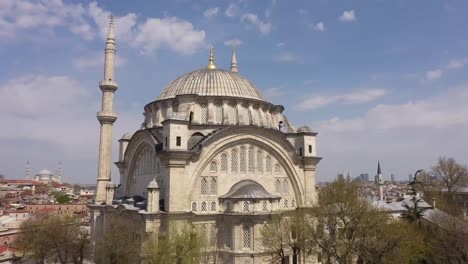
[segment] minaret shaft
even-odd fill
[[[111,18],[105,51],[104,78],[99,84],[102,93],[102,102],[101,111],[97,113],[97,118],[101,124],[100,133],[99,153],[98,174],[95,203],[99,204],[106,201],[106,185],[111,179],[112,138],[112,130],[113,124],[117,118],[116,114],[113,110],[113,105],[114,93],[118,87],[114,79],[115,54],[116,52],[115,45],[114,24],[112,16]]]

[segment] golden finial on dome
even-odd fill
[[[216,66],[214,64],[213,46],[210,46],[209,64],[208,64],[207,68],[210,69],[216,69]]]

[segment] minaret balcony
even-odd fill
[[[105,91],[109,91],[113,92],[117,90],[118,86],[116,82],[111,80],[103,80],[99,82],[99,86],[102,91],[105,92]]]
[[[110,123],[110,124],[114,123],[117,118],[117,114],[114,112],[98,112],[97,114],[97,118],[101,123]]]

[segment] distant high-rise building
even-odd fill
[[[359,177],[362,182],[368,182],[369,180],[369,174],[367,173],[361,173]]]
[[[394,183],[395,183],[395,175],[393,174],[391,174],[391,182]]]

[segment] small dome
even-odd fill
[[[225,199],[268,199],[279,198],[273,195],[266,191],[264,187],[257,182],[252,180],[243,180],[233,185],[229,191],[224,195],[220,196],[220,198]]]
[[[237,97],[253,99],[264,101],[265,99],[259,90],[248,80],[242,77],[237,73],[232,72],[220,69],[209,69],[206,68],[190,72],[179,77],[170,83],[161,93],[157,99],[160,100],[171,98],[173,98],[178,95],[183,95],[196,94],[200,96],[212,96],[233,97]]]
[[[133,135],[133,133],[129,132],[127,133],[126,133],[120,138],[126,140],[130,140]]]
[[[47,170],[48,169],[44,169],[38,172],[39,175],[48,175],[52,174],[51,171]]]
[[[302,126],[298,128],[297,131],[298,133],[305,132],[312,132],[312,129],[308,126]]]
[[[156,180],[154,179],[148,184],[147,189],[159,189],[159,186]]]

